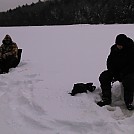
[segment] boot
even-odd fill
[[[102,99],[101,101],[97,102],[97,106],[98,105],[101,107],[106,105],[110,105],[111,104],[111,100],[109,99]]]
[[[126,104],[127,109],[130,110],[134,110],[134,106],[130,103],[131,104]]]

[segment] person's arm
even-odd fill
[[[117,52],[117,48],[116,45],[113,45],[111,48],[110,54],[109,55],[107,59],[107,68],[109,72],[113,75],[113,81],[119,80],[120,78],[118,70],[117,72],[117,67],[115,66],[117,66],[115,61],[116,59]]]
[[[18,47],[16,43],[15,43],[13,47],[12,53],[17,59],[18,57]]]
[[[109,55],[107,59],[107,69],[111,72],[113,72],[115,67],[114,66],[113,62],[115,57],[116,50],[116,46],[114,44],[111,48],[111,50]]]
[[[121,78],[122,78],[127,75],[127,74],[132,73],[134,72],[134,47],[128,52],[128,56],[126,57],[128,57],[126,66],[124,66],[124,67],[120,72],[120,74]]]

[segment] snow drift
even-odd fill
[[[79,134],[134,134],[134,116],[133,111],[128,111],[125,107],[121,92],[122,86],[119,82],[114,83],[112,90],[113,96],[112,95],[113,101],[112,106],[98,107],[95,102],[100,99],[100,91],[98,79],[99,75],[106,67],[106,59],[110,51],[111,44],[113,45],[116,35],[120,33],[124,33],[131,38],[133,38],[133,25],[77,25],[73,26],[55,26],[33,27],[20,27],[0,28],[0,39],[2,40],[5,34],[9,34],[18,45],[19,47],[23,49],[22,59],[18,67],[14,69],[11,69],[9,73],[0,75],[0,133],[5,134]],[[93,82],[98,88],[93,92],[83,93],[73,97],[68,94],[72,89],[73,84],[79,82]]]

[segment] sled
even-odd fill
[[[17,67],[20,62],[21,59],[22,49],[18,49],[18,60],[16,60],[16,61],[13,65],[12,67],[14,68]]]

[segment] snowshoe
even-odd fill
[[[101,107],[106,105],[110,105],[111,104],[111,100],[106,99],[104,100],[105,99],[102,100],[98,102],[97,101],[97,105],[99,105]]]

